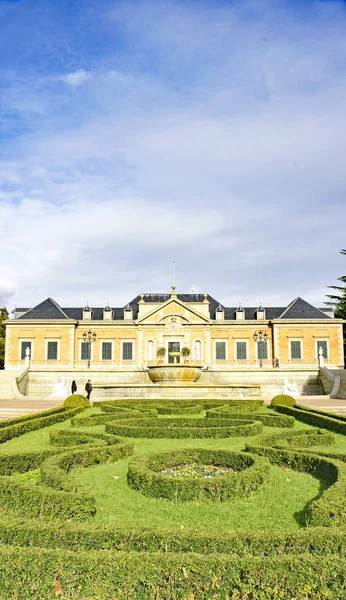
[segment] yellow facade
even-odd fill
[[[319,363],[319,347],[323,346],[323,360],[326,366],[343,366],[343,344],[342,321],[331,318],[322,318],[272,319],[242,319],[211,316],[209,302],[206,295],[200,302],[181,302],[174,290],[167,301],[146,303],[142,296],[138,303],[138,312],[130,318],[116,319],[103,319],[43,318],[30,318],[30,312],[20,318],[7,320],[5,369],[24,368],[26,363],[24,350],[28,346],[30,350],[30,365],[42,369],[66,368],[75,370],[88,364],[84,334],[95,333],[95,340],[90,343],[90,362],[92,367],[108,370],[124,369],[139,370],[157,363],[157,349],[163,346],[166,350],[164,362],[170,361],[169,350],[175,343],[177,348],[188,347],[190,351],[189,361],[215,370],[245,368],[274,367],[276,358],[281,366],[302,366],[317,368]],[[265,352],[259,345],[259,331],[267,336]]]

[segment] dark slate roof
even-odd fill
[[[48,298],[42,302],[19,317],[19,319],[67,319],[68,317],[60,306],[51,298]]]
[[[286,307],[264,307],[266,320],[283,319],[330,319],[331,317],[320,309],[314,307],[299,297],[294,300]],[[61,308],[52,298],[48,298],[37,306],[31,309],[26,309],[25,313],[18,317],[18,319],[71,319],[79,321],[83,319],[83,308]],[[165,302],[171,298],[171,294],[143,294],[144,303],[152,303]],[[188,303],[199,303],[203,302],[205,298],[204,294],[178,294],[178,299],[183,302]],[[126,306],[130,306],[133,311],[133,318],[135,321],[138,317],[139,302],[142,296],[138,295]],[[254,307],[243,307],[245,314],[245,320],[256,320],[258,306]],[[238,307],[224,307],[224,320],[235,320]],[[216,310],[220,304],[212,296],[206,295],[209,302],[211,319],[216,319],[215,314]],[[120,321],[124,320],[124,307],[112,307],[114,321]],[[91,307],[93,320],[103,320],[103,315],[104,307]],[[18,311],[25,309],[16,309]]]
[[[279,318],[282,313],[285,309],[285,307],[264,307],[266,320],[270,320]],[[256,320],[257,318],[256,314],[259,307],[242,307],[245,313],[245,320]],[[239,307],[225,307],[224,318],[226,320],[235,320],[236,316],[235,314]]]
[[[279,317],[281,319],[330,319],[330,317],[319,309],[313,306],[298,296],[296,299],[292,301]]]

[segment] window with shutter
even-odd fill
[[[294,360],[299,360],[302,358],[301,345],[301,341],[299,340],[291,340],[290,344],[291,352],[291,359]]]
[[[102,342],[102,360],[112,360],[112,342]]]
[[[125,360],[133,360],[133,343],[131,342],[123,342],[122,347],[122,359]]]
[[[268,358],[268,346],[266,341],[257,341],[257,356],[259,360],[267,360]]]
[[[246,360],[247,358],[247,342],[245,341],[237,341],[236,344],[236,359],[239,360]]]
[[[226,342],[215,342],[215,352],[216,360],[226,360]]]
[[[83,341],[81,343],[81,360],[88,360],[92,357],[88,354],[91,352],[91,343]]]
[[[57,360],[58,358],[58,342],[56,341],[48,341],[47,344],[47,360]]]

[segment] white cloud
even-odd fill
[[[33,304],[51,295],[64,305],[89,302],[123,304],[141,291],[167,291],[171,283],[171,262],[176,259],[178,290],[201,289],[227,304],[267,302],[284,305],[298,295],[321,305],[321,291],[344,271],[337,252],[344,246],[345,148],[346,133],[344,67],[344,14],[338,3],[319,20],[301,20],[282,7],[273,13],[268,2],[239,2],[222,9],[207,4],[197,10],[192,5],[166,1],[161,9],[157,3],[118,3],[106,22],[109,28],[122,26],[124,49],[87,68],[35,80],[16,81],[16,91],[7,96],[6,109],[20,115],[29,129],[9,147],[9,159],[2,162],[0,239],[3,262],[2,276],[19,282],[13,302]]]
[[[60,77],[59,79],[67,84],[73,88],[77,88],[79,86],[83,84],[92,78],[93,74],[82,69],[81,69],[74,72],[69,73],[66,75]]]

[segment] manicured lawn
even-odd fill
[[[159,529],[193,529],[208,532],[224,530],[295,530],[306,525],[305,510],[307,503],[318,496],[325,487],[325,483],[305,474],[271,465],[269,480],[249,498],[235,498],[231,501],[220,503],[205,501],[184,503],[146,497],[127,486],[126,476],[129,459],[121,459],[116,463],[111,463],[74,471],[69,476],[78,485],[89,488],[97,500],[97,514],[91,521],[96,524],[106,524],[125,527],[141,527]],[[228,439],[133,439],[136,453],[183,448],[214,448],[241,451],[249,438],[230,438]],[[29,433],[0,445],[0,454],[9,454],[42,449],[49,446],[49,430],[54,429],[67,429],[71,427],[70,420],[40,430]],[[334,450],[346,451],[346,439],[339,434]],[[104,431],[104,425],[82,429],[95,433]],[[279,433],[282,429],[263,427],[263,433]],[[101,411],[97,407],[83,412],[83,417]],[[296,421],[294,429],[306,429],[310,427]],[[266,406],[260,412],[271,413]],[[161,418],[169,418],[165,414]]]

